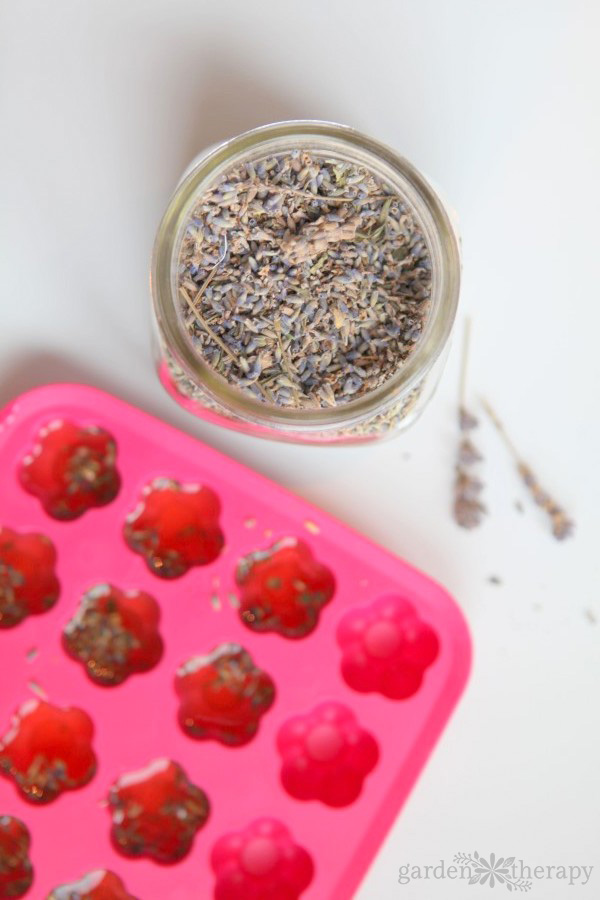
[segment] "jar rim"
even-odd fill
[[[183,372],[215,401],[237,418],[271,427],[279,425],[287,430],[352,426],[387,409],[412,390],[436,362],[450,334],[457,307],[460,282],[460,253],[457,235],[443,202],[433,188],[411,163],[385,145],[348,126],[317,120],[292,120],[261,126],[222,142],[203,155],[177,186],[159,226],[153,249],[151,271],[151,290],[156,320],[170,353]],[[432,259],[432,287],[431,306],[424,331],[406,360],[378,387],[357,398],[332,408],[288,408],[265,402],[229,383],[195,352],[181,325],[175,283],[180,240],[192,206],[202,192],[222,173],[252,156],[290,148],[294,144],[344,155],[380,174],[390,182],[409,205],[424,233]]]

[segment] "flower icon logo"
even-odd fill
[[[478,884],[483,885],[487,883],[491,889],[497,884],[504,884],[509,891],[528,891],[531,887],[531,881],[523,878],[515,878],[511,869],[516,857],[496,857],[495,853],[490,854],[489,861],[475,851],[472,855],[460,853],[454,857],[454,861],[464,867],[469,866],[472,873],[468,884]]]

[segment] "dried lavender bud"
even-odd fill
[[[458,493],[468,501],[478,501],[479,496],[483,488],[483,483],[475,476],[460,466],[456,466],[456,476],[455,485]]]
[[[469,439],[464,439],[459,443],[458,458],[460,465],[469,465],[477,462],[482,461],[483,457]]]
[[[563,540],[572,535],[574,528],[574,522],[569,518],[564,510],[553,501],[549,494],[542,489],[530,467],[522,462],[518,462],[517,469],[523,481],[536,504],[546,511],[550,519],[552,533],[559,540]]]
[[[473,529],[481,524],[482,518],[486,511],[486,507],[477,500],[472,498],[474,491],[471,487],[469,491],[470,497],[466,494],[462,494],[457,490],[454,503],[454,518],[458,525],[466,529]]]
[[[459,426],[461,431],[465,431],[473,429],[477,427],[479,423],[478,419],[461,405],[459,409]]]
[[[473,471],[473,467],[484,458],[469,438],[463,437],[458,445],[454,492],[453,516],[458,525],[466,529],[472,529],[480,525],[487,510],[479,498],[484,485]],[[478,426],[478,419],[467,410],[465,403],[467,361],[470,335],[470,322],[467,318],[465,327],[460,376],[458,422],[461,434],[473,430]]]

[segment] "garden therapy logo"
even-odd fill
[[[470,885],[479,885],[493,888],[498,885],[503,886],[510,892],[529,892],[536,881],[547,880],[556,880],[571,886],[584,886],[589,883],[594,866],[535,865],[527,865],[522,859],[516,860],[515,856],[507,857],[497,857],[493,852],[487,858],[476,852],[470,853],[458,853],[453,858],[453,864],[448,865],[443,859],[436,865],[414,865],[406,864],[399,867],[398,884],[405,885],[412,881],[429,880],[464,880]]]

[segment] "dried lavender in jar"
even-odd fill
[[[226,380],[264,401],[282,407],[305,409],[333,408],[373,391],[394,375],[411,354],[422,333],[429,313],[431,290],[430,250],[410,208],[390,185],[363,166],[316,153],[294,150],[233,167],[194,203],[179,250],[178,293],[184,325],[197,354]]]

